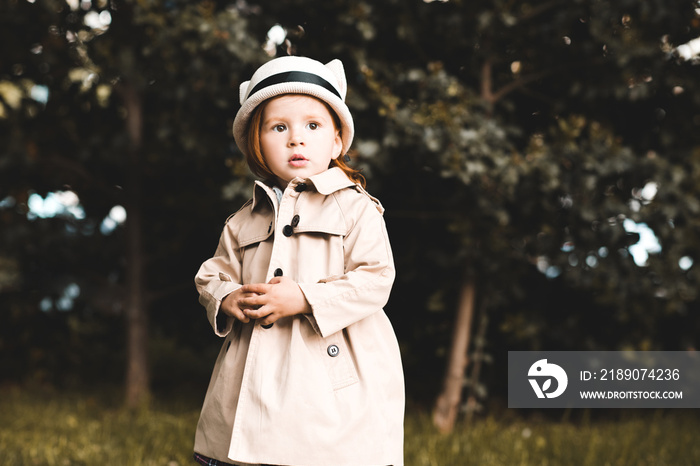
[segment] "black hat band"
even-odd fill
[[[298,82],[318,85],[331,92],[342,100],[341,96],[337,89],[324,79],[317,75],[312,73],[297,71],[290,71],[277,74],[268,77],[258,83],[248,95],[248,99],[257,92],[267,87],[286,82]]]

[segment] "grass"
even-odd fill
[[[442,436],[433,429],[428,415],[410,411],[406,418],[405,460],[407,466],[515,465],[685,465],[700,464],[700,444],[696,439],[700,426],[700,418],[692,411],[679,411],[632,413],[623,412],[613,420],[590,421],[585,417],[574,422],[545,420],[541,418],[527,420],[507,412],[502,416],[477,418],[469,424],[460,423],[452,434]],[[119,408],[118,397],[109,395],[81,396],[72,393],[29,391],[3,389],[0,393],[0,465],[16,466],[29,465],[144,465],[175,466],[190,465],[192,443],[198,415],[198,406],[192,403],[156,401],[150,410],[130,413]]]
[[[405,454],[407,466],[480,465],[539,465],[584,465],[588,466],[621,465],[639,466],[650,465],[700,465],[700,445],[697,441],[697,433],[700,427],[700,420],[694,412],[645,413],[623,414],[616,420],[565,422],[558,421],[513,419],[508,421],[491,417],[474,420],[469,426],[462,424],[450,435],[440,435],[432,429],[427,416],[408,416],[406,422]]]
[[[154,408],[148,411],[130,412],[119,408],[119,404],[105,399],[110,397],[87,397],[64,393],[38,392],[27,393],[15,390],[0,392],[0,465],[146,465],[172,466],[190,464],[192,441],[198,416],[197,410],[191,408],[183,410],[173,406],[168,409]]]

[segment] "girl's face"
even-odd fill
[[[339,156],[342,149],[342,140],[339,132],[335,127],[333,117],[324,103],[312,97],[304,95],[284,95],[270,100],[263,109],[260,136],[260,148],[267,165],[284,188],[295,177],[307,178],[327,170],[331,161]]]

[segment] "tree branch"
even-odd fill
[[[554,0],[547,3],[542,4],[530,9],[526,14],[524,14],[518,18],[518,24],[525,21],[528,21],[540,15],[557,6],[561,4],[568,4],[568,2],[564,2],[560,0]]]
[[[496,92],[492,92],[492,82],[485,84],[483,81],[485,78],[491,80],[491,70],[485,70],[482,68],[482,97],[488,102],[492,104],[497,102],[509,93],[524,87],[528,84],[538,80],[558,73],[563,70],[570,69],[587,68],[585,67],[597,66],[605,62],[604,58],[599,58],[583,63],[574,63],[561,65],[549,68],[542,71],[519,77],[507,84],[503,86]],[[488,93],[484,93],[484,88],[487,84]],[[490,64],[490,60],[487,60],[484,65]]]
[[[550,69],[531,74],[526,76],[522,76],[501,87],[497,92],[489,94],[487,101],[491,103],[495,103],[503,98],[507,94],[524,86],[532,82],[552,74],[556,71],[555,67]]]

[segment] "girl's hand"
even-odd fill
[[[249,322],[250,318],[245,314],[246,306],[243,302],[245,299],[255,295],[253,293],[245,292],[242,287],[224,297],[221,303],[220,310],[225,314],[245,323]]]
[[[246,295],[239,300],[239,306],[243,307],[242,311],[249,319],[260,319],[261,325],[269,325],[283,317],[312,312],[311,308],[298,284],[288,277],[273,277],[268,284],[251,284],[245,285],[240,289]]]

